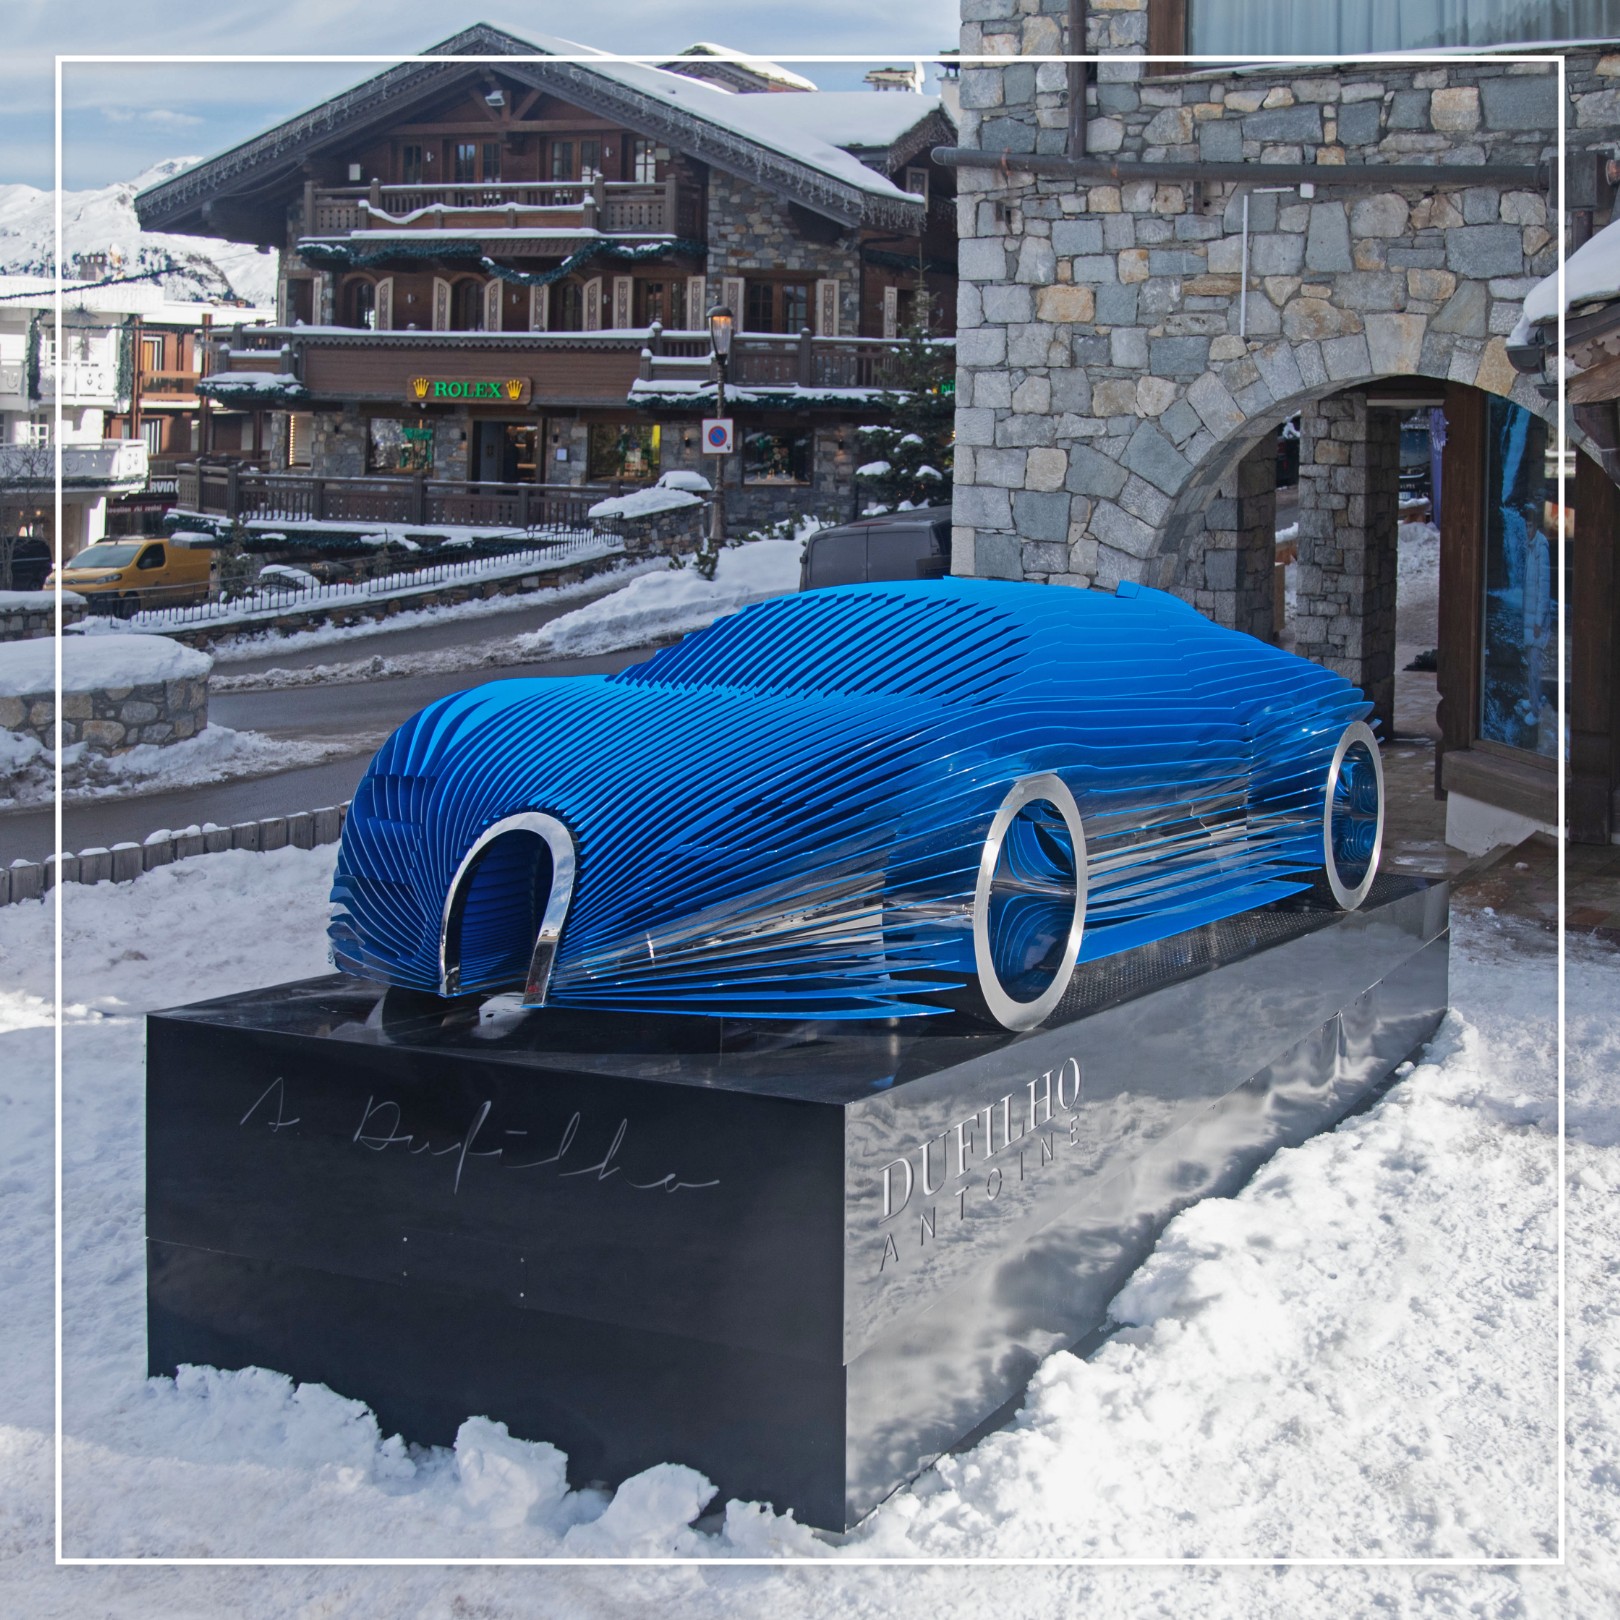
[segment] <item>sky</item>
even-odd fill
[[[523,36],[536,33],[565,36],[591,48],[629,53],[675,51],[701,39],[772,56],[861,54],[880,64],[956,48],[958,0],[891,0],[874,13],[868,0],[819,0],[815,7],[767,0],[608,0],[590,9],[587,27],[576,5],[493,0],[450,6],[436,0],[208,0],[191,6],[172,0],[0,0],[4,45],[0,65],[0,183],[53,184],[54,59],[60,54],[141,55],[419,53],[478,20]],[[72,190],[133,178],[164,158],[211,155],[382,69],[383,63],[307,65],[116,62],[108,65],[68,64],[64,69],[64,182]],[[800,65],[797,69],[826,89],[859,88],[867,65]]]

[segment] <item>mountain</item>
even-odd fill
[[[68,272],[88,279],[173,264],[176,268],[158,282],[167,296],[184,301],[239,299],[263,308],[275,305],[276,255],[259,253],[255,247],[210,239],[141,231],[132,203],[137,192],[192,165],[196,157],[161,162],[133,179],[90,190],[64,193],[64,253]],[[54,193],[21,184],[0,184],[0,273],[53,275],[55,246]]]

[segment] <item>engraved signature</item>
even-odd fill
[[[582,1124],[582,1113],[575,1111],[562,1127],[552,1152],[525,1158],[531,1147],[526,1140],[503,1142],[501,1138],[528,1139],[530,1131],[510,1128],[495,1134],[489,1124],[493,1100],[480,1102],[468,1130],[454,1141],[436,1144],[430,1136],[405,1129],[404,1111],[399,1101],[369,1094],[350,1142],[359,1147],[376,1153],[398,1150],[411,1157],[454,1158],[453,1191],[458,1193],[470,1159],[494,1159],[501,1169],[521,1171],[553,1168],[558,1179],[592,1177],[597,1184],[621,1176],[620,1184],[637,1191],[680,1192],[719,1186],[718,1178],[702,1181],[686,1181],[672,1171],[649,1181],[632,1180],[619,1160],[631,1131],[629,1119],[620,1119],[602,1155],[593,1163],[579,1165],[576,1147]],[[288,1116],[285,1079],[277,1076],[241,1118],[240,1127],[258,1119],[272,1134],[300,1123],[301,1115]],[[561,1168],[573,1155],[570,1168]]]

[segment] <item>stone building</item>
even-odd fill
[[[204,385],[217,402],[258,407],[271,421],[261,468],[230,486],[251,512],[424,521],[449,485],[461,521],[491,522],[531,508],[536,487],[639,484],[699,462],[698,423],[716,409],[706,312],[723,302],[737,319],[729,401],[741,453],[723,458],[731,515],[744,520],[846,508],[854,499],[855,438],[912,301],[924,286],[948,315],[955,305],[954,172],[931,163],[931,149],[956,137],[939,97],[819,91],[808,81],[707,45],[658,67],[601,59],[563,39],[525,40],[482,24],[140,194],[135,206],[146,227],[257,242],[280,253],[279,322],[226,338],[223,370]]]
[[[1112,0],[1108,6],[964,0],[962,54],[998,58],[962,68],[960,173],[955,572],[1087,586],[1134,579],[1176,590],[1219,621],[1267,638],[1277,634],[1273,588],[1276,439],[1280,423],[1300,418],[1299,571],[1293,646],[1364,687],[1389,734],[1394,698],[1398,440],[1401,418],[1423,407],[1443,413],[1445,502],[1442,506],[1438,781],[1457,842],[1494,841],[1554,821],[1557,755],[1549,632],[1557,597],[1612,566],[1612,485],[1578,429],[1570,499],[1558,505],[1551,402],[1540,380],[1515,370],[1507,346],[1528,290],[1556,267],[1553,191],[1562,60],[1568,133],[1567,196],[1577,234],[1609,220],[1620,104],[1620,51],[1507,49],[1480,60],[1207,69],[1136,58],[1210,48],[1173,0]],[[1080,116],[1069,65],[1018,59],[1066,52],[1077,21],[1096,61]],[[1612,751],[1590,796],[1605,807],[1577,836],[1609,838],[1620,760]],[[1194,7],[1194,19],[1269,11],[1234,3]],[[1565,579],[1552,563],[1561,524],[1572,538]],[[1369,51],[1415,42],[1368,39]]]

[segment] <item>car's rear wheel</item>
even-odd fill
[[[1326,779],[1323,818],[1324,871],[1329,890],[1340,908],[1352,911],[1361,905],[1370,891],[1378,870],[1385,816],[1385,795],[1381,760],[1376,737],[1367,723],[1357,721],[1346,727],[1335,748]]]
[[[1013,783],[995,814],[983,846],[973,904],[974,958],[978,989],[988,1014],[1005,1029],[1034,1029],[1053,1013],[1068,987],[1079,953],[1086,915],[1087,867],[1085,838],[1079,809],[1070,790],[1055,773],[1036,773]]]

